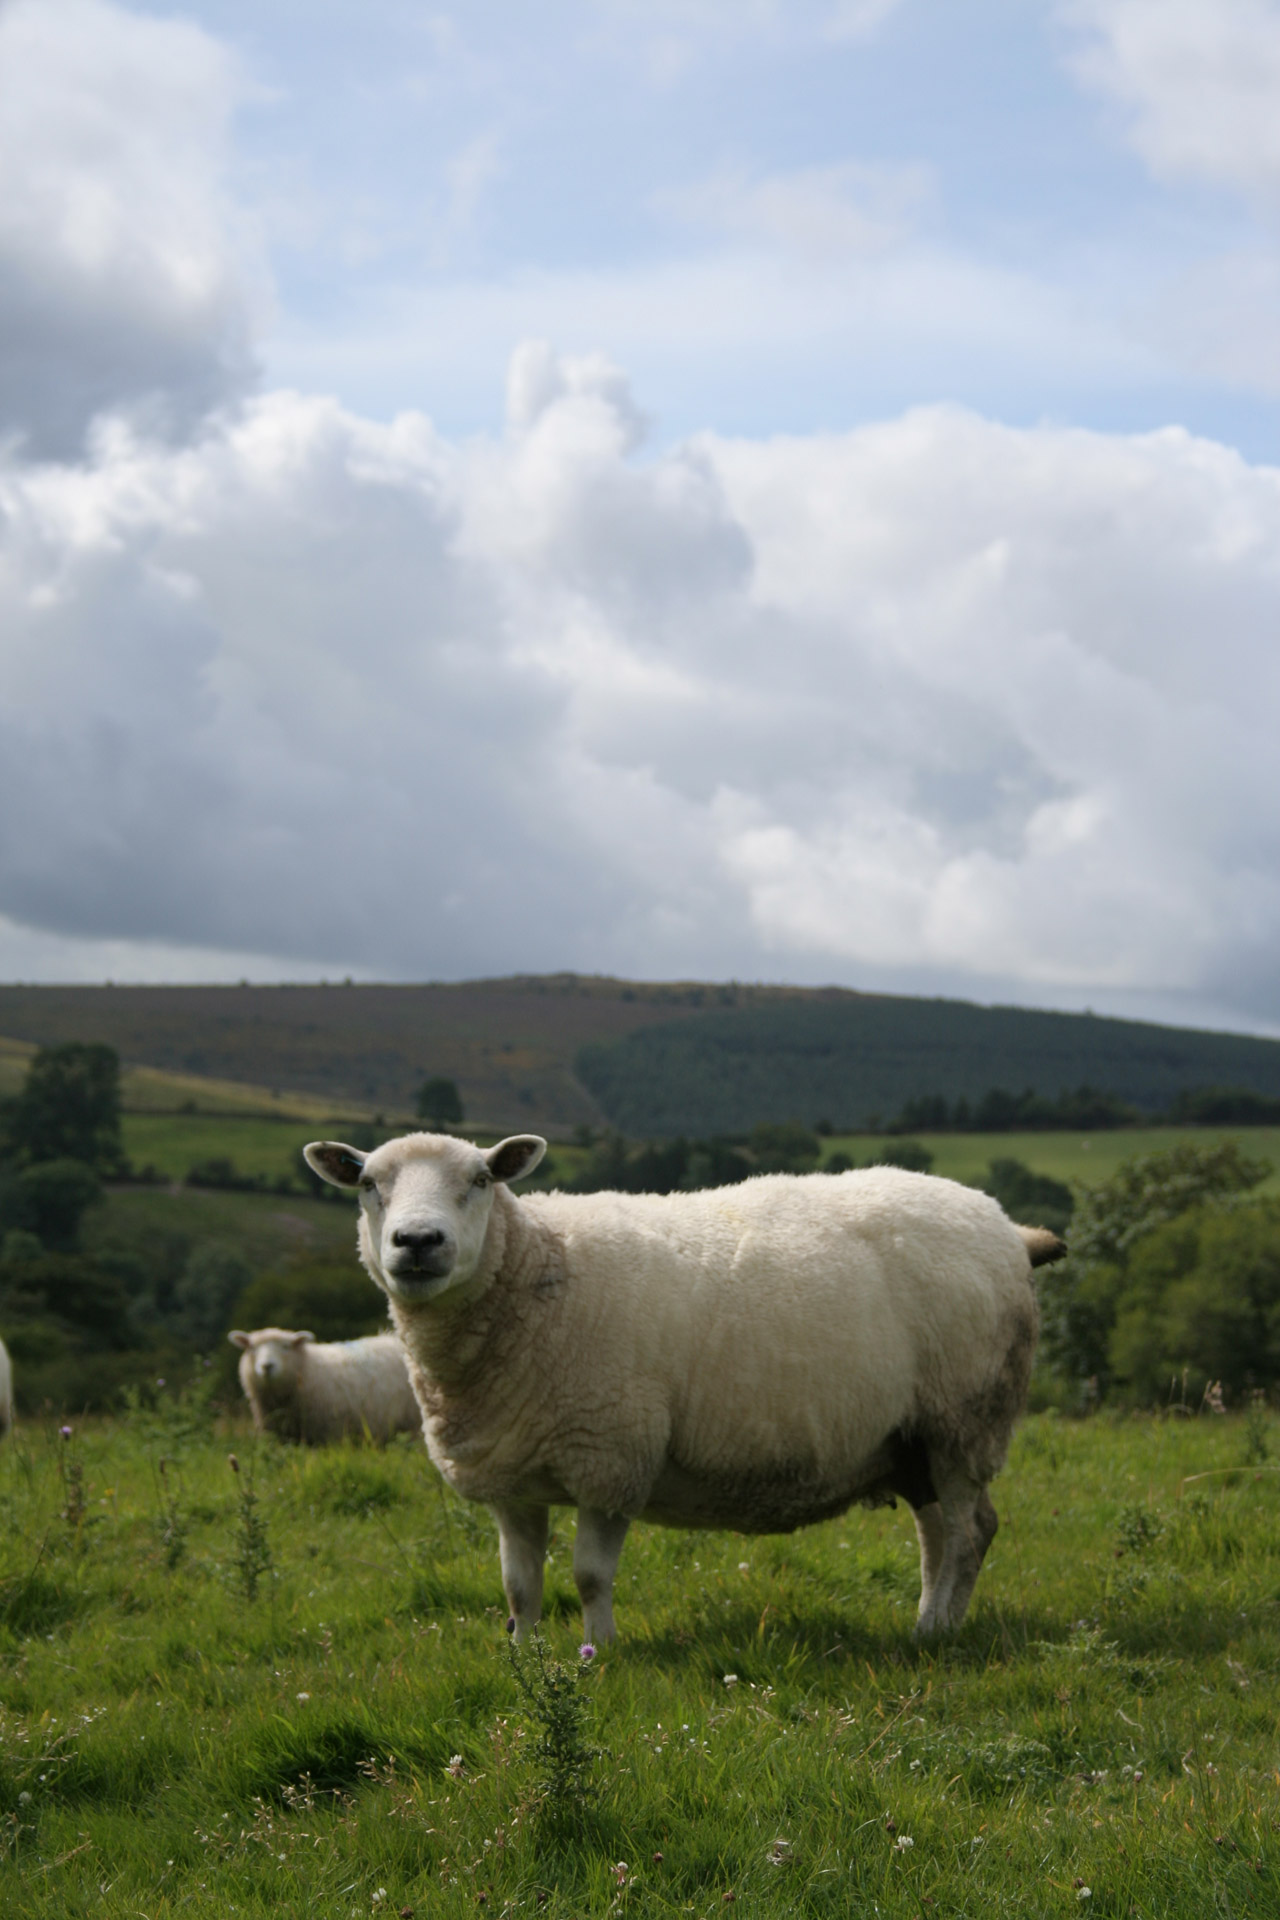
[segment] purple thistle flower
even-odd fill
[[[60,1435],[64,1440],[69,1439],[72,1435],[72,1426],[65,1424],[60,1427]]]
[[[596,1657],[596,1648],[591,1642],[584,1642],[579,1649],[579,1654],[580,1660],[584,1663],[588,1663]]]

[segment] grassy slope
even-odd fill
[[[1189,1140],[1208,1145],[1223,1139],[1241,1139],[1247,1152],[1280,1166],[1280,1128],[1145,1128],[1092,1134],[932,1135],[919,1136],[935,1157],[935,1173],[969,1181],[982,1179],[992,1158],[1010,1155],[1055,1178],[1096,1183],[1108,1177],[1123,1160]],[[216,1156],[230,1157],[242,1172],[272,1177],[293,1172],[295,1150],[314,1137],[319,1123],[284,1124],[273,1120],[205,1115],[126,1115],[124,1125],[125,1150],[138,1165],[152,1164],[173,1179],[181,1179],[196,1161]],[[824,1155],[841,1150],[861,1165],[892,1143],[874,1135],[842,1135],[824,1141]],[[563,1172],[573,1171],[583,1157],[580,1151],[557,1144],[551,1157]],[[1263,1190],[1280,1191],[1280,1173]]]
[[[829,1118],[846,1126],[897,1112],[908,1097],[934,1092],[977,1099],[994,1084],[1052,1092],[1087,1080],[1158,1112],[1183,1088],[1214,1083],[1247,1085],[1280,1094],[1280,1042],[1100,1018],[821,989],[640,983],[567,975],[439,985],[332,987],[0,987],[0,1033],[23,1045],[79,1039],[112,1043],[132,1072],[126,1104],[138,1109],[200,1105],[322,1117],[327,1113],[405,1115],[424,1076],[455,1078],[474,1124],[508,1132],[530,1127],[567,1135],[577,1123],[612,1120],[633,1135],[745,1131],[761,1120]],[[0,1093],[20,1058],[0,1044]]]
[[[193,1242],[214,1241],[237,1250],[254,1271],[287,1263],[303,1256],[322,1262],[354,1257],[355,1217],[350,1204],[322,1203],[300,1195],[283,1197],[186,1189],[128,1188],[111,1190],[104,1205],[93,1208],[85,1217],[81,1241],[90,1255],[105,1244],[125,1248],[164,1235],[178,1234]]]
[[[1248,1156],[1270,1162],[1277,1171],[1257,1190],[1261,1193],[1280,1193],[1280,1128],[1241,1129],[1200,1127],[1118,1129],[1086,1135],[1064,1133],[974,1134],[927,1134],[915,1136],[934,1156],[933,1173],[968,1182],[981,1181],[992,1159],[1012,1156],[1036,1171],[1064,1181],[1096,1185],[1109,1178],[1123,1161],[1188,1142],[1207,1147],[1229,1140],[1239,1141]],[[841,1136],[824,1143],[824,1153],[840,1150],[861,1165],[894,1144],[878,1135]]]
[[[0,1033],[29,1045],[86,1039],[111,1043],[130,1066],[145,1065],[179,1077],[210,1076],[253,1085],[279,1107],[302,1097],[324,1111],[409,1113],[416,1088],[427,1075],[446,1075],[460,1082],[469,1115],[508,1132],[536,1123],[566,1129],[601,1116],[574,1073],[573,1060],[584,1043],[615,1039],[648,1023],[668,1022],[713,1000],[718,989],[698,986],[644,986],[571,975],[449,985],[330,987],[0,987]],[[790,990],[737,988],[744,1002],[783,995]]]
[[[996,1495],[1004,1519],[967,1626],[954,1644],[922,1651],[910,1642],[916,1553],[905,1513],[859,1514],[788,1539],[635,1531],[622,1560],[619,1644],[587,1678],[602,1760],[599,1805],[556,1840],[530,1818],[530,1737],[504,1654],[496,1555],[488,1520],[446,1496],[417,1445],[373,1455],[261,1450],[254,1469],[276,1570],[252,1604],[233,1589],[237,1491],[226,1450],[254,1456],[242,1425],[192,1440],[106,1421],[79,1427],[70,1443],[33,1426],[0,1451],[0,1642],[0,1910],[25,1916],[312,1915],[671,1914],[822,1915],[1137,1915],[1272,1914],[1280,1901],[1280,1787],[1275,1769],[1280,1473],[1221,1474],[1183,1488],[1183,1476],[1239,1462],[1246,1436],[1234,1419],[1073,1424],[1041,1416],[1025,1424]],[[571,1659],[579,1630],[563,1514],[553,1543],[548,1641]],[[189,1531],[177,1567],[166,1567],[160,1525],[159,1455]],[[85,1522],[66,1521],[68,1461],[84,1469]]]

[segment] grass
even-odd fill
[[[1257,1191],[1261,1193],[1280,1193],[1280,1128],[1182,1127],[1149,1126],[1102,1131],[1090,1134],[1043,1132],[996,1134],[925,1134],[913,1135],[934,1155],[933,1174],[970,1182],[982,1180],[993,1158],[1014,1157],[1040,1173],[1093,1186],[1109,1178],[1124,1161],[1187,1142],[1206,1147],[1237,1139],[1248,1155],[1270,1161],[1277,1171]],[[824,1158],[834,1151],[844,1152],[861,1165],[894,1143],[883,1136],[863,1134],[833,1137],[824,1142]]]
[[[151,1165],[173,1181],[183,1179],[194,1164],[214,1158],[230,1158],[240,1173],[276,1179],[281,1176],[299,1178],[296,1157],[299,1148],[317,1137],[330,1137],[329,1128],[342,1123],[326,1122],[322,1116],[311,1122],[244,1115],[225,1116],[203,1111],[197,1114],[146,1114],[127,1112],[122,1119],[122,1136],[126,1154],[137,1167]]]
[[[194,1433],[167,1402],[149,1419],[25,1427],[0,1450],[0,1911],[28,1916],[309,1915],[685,1914],[953,1916],[1269,1914],[1280,1904],[1280,1788],[1274,1732],[1280,1703],[1280,1475],[1235,1418],[1028,1419],[996,1493],[1003,1521],[964,1631],[945,1647],[914,1647],[915,1550],[904,1512],[861,1513],[787,1539],[634,1531],[622,1558],[619,1645],[577,1670],[579,1615],[569,1573],[571,1517],[556,1515],[545,1639],[587,1698],[586,1740],[601,1749],[582,1797],[550,1811],[537,1801],[536,1719],[507,1659],[492,1523],[446,1494],[419,1445],[312,1453],[254,1444],[238,1417]],[[244,1477],[250,1474],[269,1557],[250,1602],[242,1576]]]
[[[185,1249],[208,1239],[238,1251],[254,1272],[303,1259],[323,1262],[354,1259],[355,1221],[351,1205],[322,1204],[302,1195],[281,1196],[184,1188],[176,1192],[155,1188],[117,1188],[110,1191],[104,1205],[91,1208],[85,1217],[81,1238],[88,1254],[122,1250],[143,1253],[165,1240],[177,1238]]]
[[[992,1158],[1017,1157],[1038,1172],[1093,1185],[1109,1177],[1122,1161],[1186,1141],[1208,1146],[1226,1139],[1241,1139],[1248,1153],[1271,1161],[1278,1171],[1261,1190],[1280,1192],[1280,1128],[1149,1127],[1092,1133],[932,1134],[917,1136],[934,1155],[934,1173],[971,1182],[982,1179]],[[123,1122],[124,1149],[137,1166],[151,1164],[171,1179],[180,1181],[197,1162],[218,1157],[231,1158],[239,1172],[271,1178],[296,1173],[296,1150],[315,1137],[342,1137],[343,1121],[319,1115],[312,1121],[207,1112],[193,1114],[126,1112]],[[893,1143],[881,1135],[835,1135],[824,1142],[824,1158],[838,1150],[861,1165]],[[552,1159],[567,1176],[585,1157],[581,1150],[557,1142]]]

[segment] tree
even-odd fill
[[[883,1145],[870,1164],[892,1166],[909,1171],[928,1173],[934,1164],[934,1155],[919,1140],[894,1138]]]
[[[232,1310],[253,1279],[252,1271],[242,1256],[234,1248],[207,1241],[193,1249],[173,1290],[172,1303],[173,1317],[184,1334],[200,1346],[211,1346],[225,1334],[232,1321]]]
[[[813,1132],[796,1122],[760,1123],[750,1134],[748,1143],[758,1172],[807,1172],[816,1167],[821,1151],[821,1142]]]
[[[417,1091],[415,1109],[419,1117],[438,1124],[447,1125],[461,1124],[464,1118],[464,1108],[456,1082],[450,1078],[437,1076],[426,1079]]]
[[[1200,1209],[1227,1209],[1271,1172],[1268,1162],[1248,1158],[1235,1141],[1208,1148],[1186,1142],[1164,1152],[1136,1157],[1121,1165],[1109,1180],[1083,1191],[1072,1220],[1070,1258],[1038,1276],[1042,1319],[1041,1350],[1051,1370],[1067,1378],[1108,1380],[1113,1366],[1112,1335],[1128,1287],[1130,1262],[1136,1248],[1158,1229]]]
[[[1272,1205],[1257,1203],[1226,1212],[1205,1207],[1159,1226],[1132,1248],[1108,1343],[1108,1360],[1112,1376],[1140,1400],[1164,1399],[1173,1379],[1183,1380],[1194,1399],[1214,1380],[1239,1399],[1253,1386],[1270,1386],[1280,1375],[1280,1212]]]
[[[1037,1173],[1023,1162],[1013,1157],[999,1157],[991,1161],[981,1187],[998,1201],[1010,1218],[1023,1224],[1044,1226],[1061,1235],[1065,1235],[1074,1210],[1074,1198],[1069,1186],[1047,1175]]]
[[[101,1188],[92,1168],[80,1161],[63,1158],[30,1166],[0,1182],[0,1233],[12,1228],[36,1237],[43,1249],[70,1252],[77,1246],[81,1219],[86,1209],[100,1198]]]
[[[120,1131],[119,1057],[111,1046],[75,1042],[41,1049],[34,1056],[22,1090],[10,1112],[9,1129],[17,1159],[28,1166],[58,1160],[74,1160],[105,1174],[117,1173],[125,1163]]]

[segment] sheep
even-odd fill
[[[614,1639],[612,1583],[630,1521],[780,1533],[901,1495],[913,1510],[922,1558],[918,1635],[959,1627],[998,1521],[986,1487],[1001,1466],[1026,1393],[1039,1320],[1030,1269],[1066,1251],[1050,1231],[1013,1225],[990,1196],[950,1181],[884,1166],[833,1175],[762,1175],[728,1188],[660,1195],[543,1193],[519,1200],[507,1184],[533,1171],[547,1147],[537,1135],[516,1135],[485,1151],[457,1138],[415,1132],[365,1154],[337,1141],[312,1142],[304,1154],[317,1175],[359,1193],[358,1257],[383,1291],[405,1348],[432,1459],[453,1489],[494,1509],[510,1631],[522,1641],[539,1621],[550,1505],[577,1506],[574,1572],[589,1643]]]
[[[267,1327],[250,1332],[232,1330],[227,1337],[241,1352],[239,1375],[258,1431],[314,1444],[362,1435],[383,1443],[398,1431],[421,1431],[422,1415],[409,1379],[402,1343],[391,1333],[334,1343],[316,1343],[312,1332]]]
[[[0,1439],[11,1430],[13,1417],[12,1396],[12,1381],[10,1357],[3,1341],[0,1339]]]

